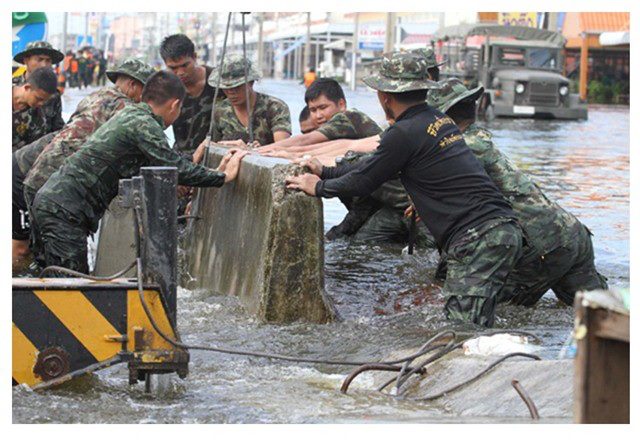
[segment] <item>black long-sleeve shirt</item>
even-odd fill
[[[324,167],[320,181],[316,185],[317,197],[356,196],[368,195],[386,181],[399,176],[424,222],[434,236],[439,247],[445,251],[459,234],[490,219],[501,217],[516,218],[509,204],[500,193],[466,144],[453,120],[424,103],[409,108],[396,119],[396,123],[383,133],[380,144],[374,155],[366,161],[334,167]]]

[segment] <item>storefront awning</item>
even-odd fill
[[[599,39],[600,45],[605,46],[609,46],[630,45],[630,31],[621,31],[619,32],[604,32],[600,34]]]

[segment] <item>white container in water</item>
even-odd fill
[[[525,336],[508,334],[498,334],[490,336],[483,336],[470,340],[463,344],[463,351],[465,355],[496,356],[500,356],[515,352],[534,353],[539,349],[537,346],[529,343],[529,338]]]

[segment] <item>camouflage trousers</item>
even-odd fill
[[[584,225],[579,224],[569,240],[565,244],[542,256],[532,247],[526,247],[525,251],[509,277],[507,283],[498,300],[528,306],[535,304],[549,289],[553,290],[558,299],[572,307],[574,298],[576,292],[582,290],[607,289],[606,278],[597,272],[594,262],[594,254],[590,231]]]
[[[386,206],[381,208],[372,215],[369,218],[355,234],[352,238],[357,241],[396,243],[408,243],[410,237],[411,225],[411,219],[404,216],[404,210],[401,210]],[[416,224],[416,231],[415,243],[418,247],[425,248],[436,248],[435,240],[426,227],[421,221]]]
[[[495,307],[509,275],[522,253],[522,230],[515,221],[508,219],[493,219],[468,230],[451,244],[445,254],[447,265],[447,276],[443,289],[446,297],[445,312],[448,319],[465,321],[488,327],[494,326]]]
[[[31,207],[31,229],[34,258],[39,265],[44,267],[54,265],[63,267],[87,274],[89,270],[87,256],[87,240],[90,230],[86,222],[82,217],[68,211],[38,194],[37,193]]]

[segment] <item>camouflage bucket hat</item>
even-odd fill
[[[395,52],[391,54],[384,55],[378,73],[373,75],[368,76],[362,79],[368,86],[376,90],[384,92],[397,93],[419,90],[439,88],[439,84],[429,79],[427,62],[423,56],[407,52]]]
[[[24,64],[24,58],[32,55],[43,54],[48,56],[52,59],[52,64],[56,64],[64,59],[64,54],[61,52],[53,48],[51,44],[45,41],[35,41],[28,43],[25,49],[17,54],[13,58],[17,63]]]
[[[121,64],[114,68],[106,71],[106,75],[111,82],[115,83],[118,75],[123,74],[131,77],[139,81],[144,85],[151,75],[156,72],[154,68],[140,60],[133,58],[126,58]]]
[[[427,104],[445,113],[456,104],[465,101],[475,102],[484,92],[484,89],[481,85],[473,89],[468,89],[458,78],[453,78],[441,81],[440,82],[441,88],[429,93],[427,99]]]
[[[430,68],[439,67],[446,64],[446,60],[439,63],[437,62],[435,54],[432,48],[422,48],[418,49],[414,49],[409,52],[418,55],[424,57],[427,63],[427,67]]]
[[[250,60],[246,60],[240,55],[232,54],[225,59],[222,74],[219,76],[219,68],[215,68],[210,75],[207,83],[213,87],[217,87],[219,79],[220,80],[220,89],[230,89],[245,84],[245,61],[247,64],[247,82],[259,80],[261,76],[257,69],[254,68]]]

